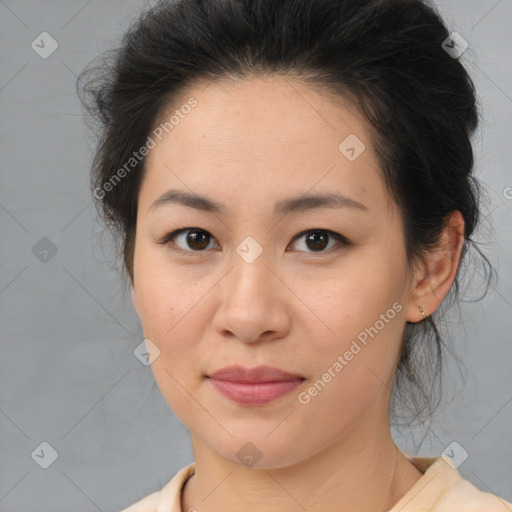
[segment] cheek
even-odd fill
[[[390,275],[382,271],[373,273],[352,273],[329,284],[315,290],[309,296],[313,302],[308,304],[323,322],[309,322],[310,336],[315,341],[308,346],[310,375],[310,386],[301,397],[301,404],[306,404],[302,412],[304,421],[310,429],[315,429],[315,422],[322,424],[325,430],[335,437],[338,431],[347,428],[375,402],[384,403],[383,396],[388,393],[399,352],[404,320],[404,310],[399,292]]]
[[[202,337],[200,316],[204,315],[200,300],[203,293],[193,284],[184,283],[183,279],[171,278],[153,271],[145,273],[143,269],[138,273],[137,294],[144,337],[150,339],[160,350],[159,356],[155,359],[151,366],[156,382],[169,406],[183,419],[201,412],[192,407],[188,391],[192,392],[200,380],[205,363],[199,357],[198,342]]]
[[[354,414],[368,406],[390,381],[398,358],[403,330],[405,309],[403,305],[403,283],[401,279],[400,260],[384,259],[368,252],[348,262],[336,272],[331,272],[329,278],[315,280],[311,285],[298,291],[314,314],[308,313],[309,337],[315,341],[308,347],[312,384],[315,388],[311,390],[317,406],[340,408],[340,415],[348,407]],[[357,403],[352,399],[358,397]]]
[[[350,261],[346,261],[336,269],[331,269],[323,274],[318,272],[315,279],[304,281],[296,280],[294,291],[307,307],[302,306],[303,309],[309,310],[308,317],[318,324],[318,332],[322,332],[326,335],[319,338],[319,342],[328,346],[332,341],[353,339],[366,328],[373,326],[384,314],[385,331],[400,332],[400,323],[404,288],[401,276],[400,265],[390,260],[386,261],[377,257],[372,258],[370,254],[360,256]],[[383,325],[379,321],[378,328]]]
[[[177,325],[181,327],[180,319],[186,320],[190,312],[198,302],[200,296],[196,280],[187,278],[187,273],[179,268],[172,268],[165,258],[165,251],[157,251],[144,247],[143,242],[135,256],[134,264],[136,280],[135,284],[142,325],[147,336],[151,334],[157,338],[163,340],[175,331]]]

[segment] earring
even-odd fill
[[[420,306],[418,306],[418,308],[420,312],[423,317],[425,316],[425,313],[422,307]]]

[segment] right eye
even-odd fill
[[[214,238],[206,231],[199,228],[182,228],[172,232],[163,237],[164,238],[157,243],[162,244],[169,244],[170,249],[182,253],[190,254],[196,252],[202,252],[208,249],[209,242]],[[183,247],[178,246],[174,241],[175,240],[182,240]],[[192,250],[187,249],[187,245]]]

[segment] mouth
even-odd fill
[[[246,368],[239,366],[229,366],[206,376],[216,390],[224,396],[235,402],[240,404],[253,406],[266,404],[274,401],[288,394],[301,385],[305,377],[282,370],[278,368],[266,366],[262,366],[254,368]]]
[[[215,389],[224,396],[239,404],[250,405],[260,405],[272,402],[288,394],[301,385],[304,379],[298,379],[286,381],[266,382],[255,383],[239,382],[215,379],[209,377],[209,379]]]

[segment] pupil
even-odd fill
[[[192,248],[199,249],[203,249],[207,247],[208,246],[207,237],[205,232],[201,232],[197,231],[195,232],[189,232],[189,234],[187,238],[187,241]],[[202,237],[202,244],[199,242],[199,247],[193,245],[196,243],[201,240]],[[189,243],[191,242],[192,244]]]
[[[311,248],[321,249],[325,248],[326,244],[327,246],[326,240],[327,238],[323,232],[319,231],[311,233],[307,239],[309,241],[314,241],[314,246]],[[318,243],[318,239],[317,237],[323,238],[323,242]]]

